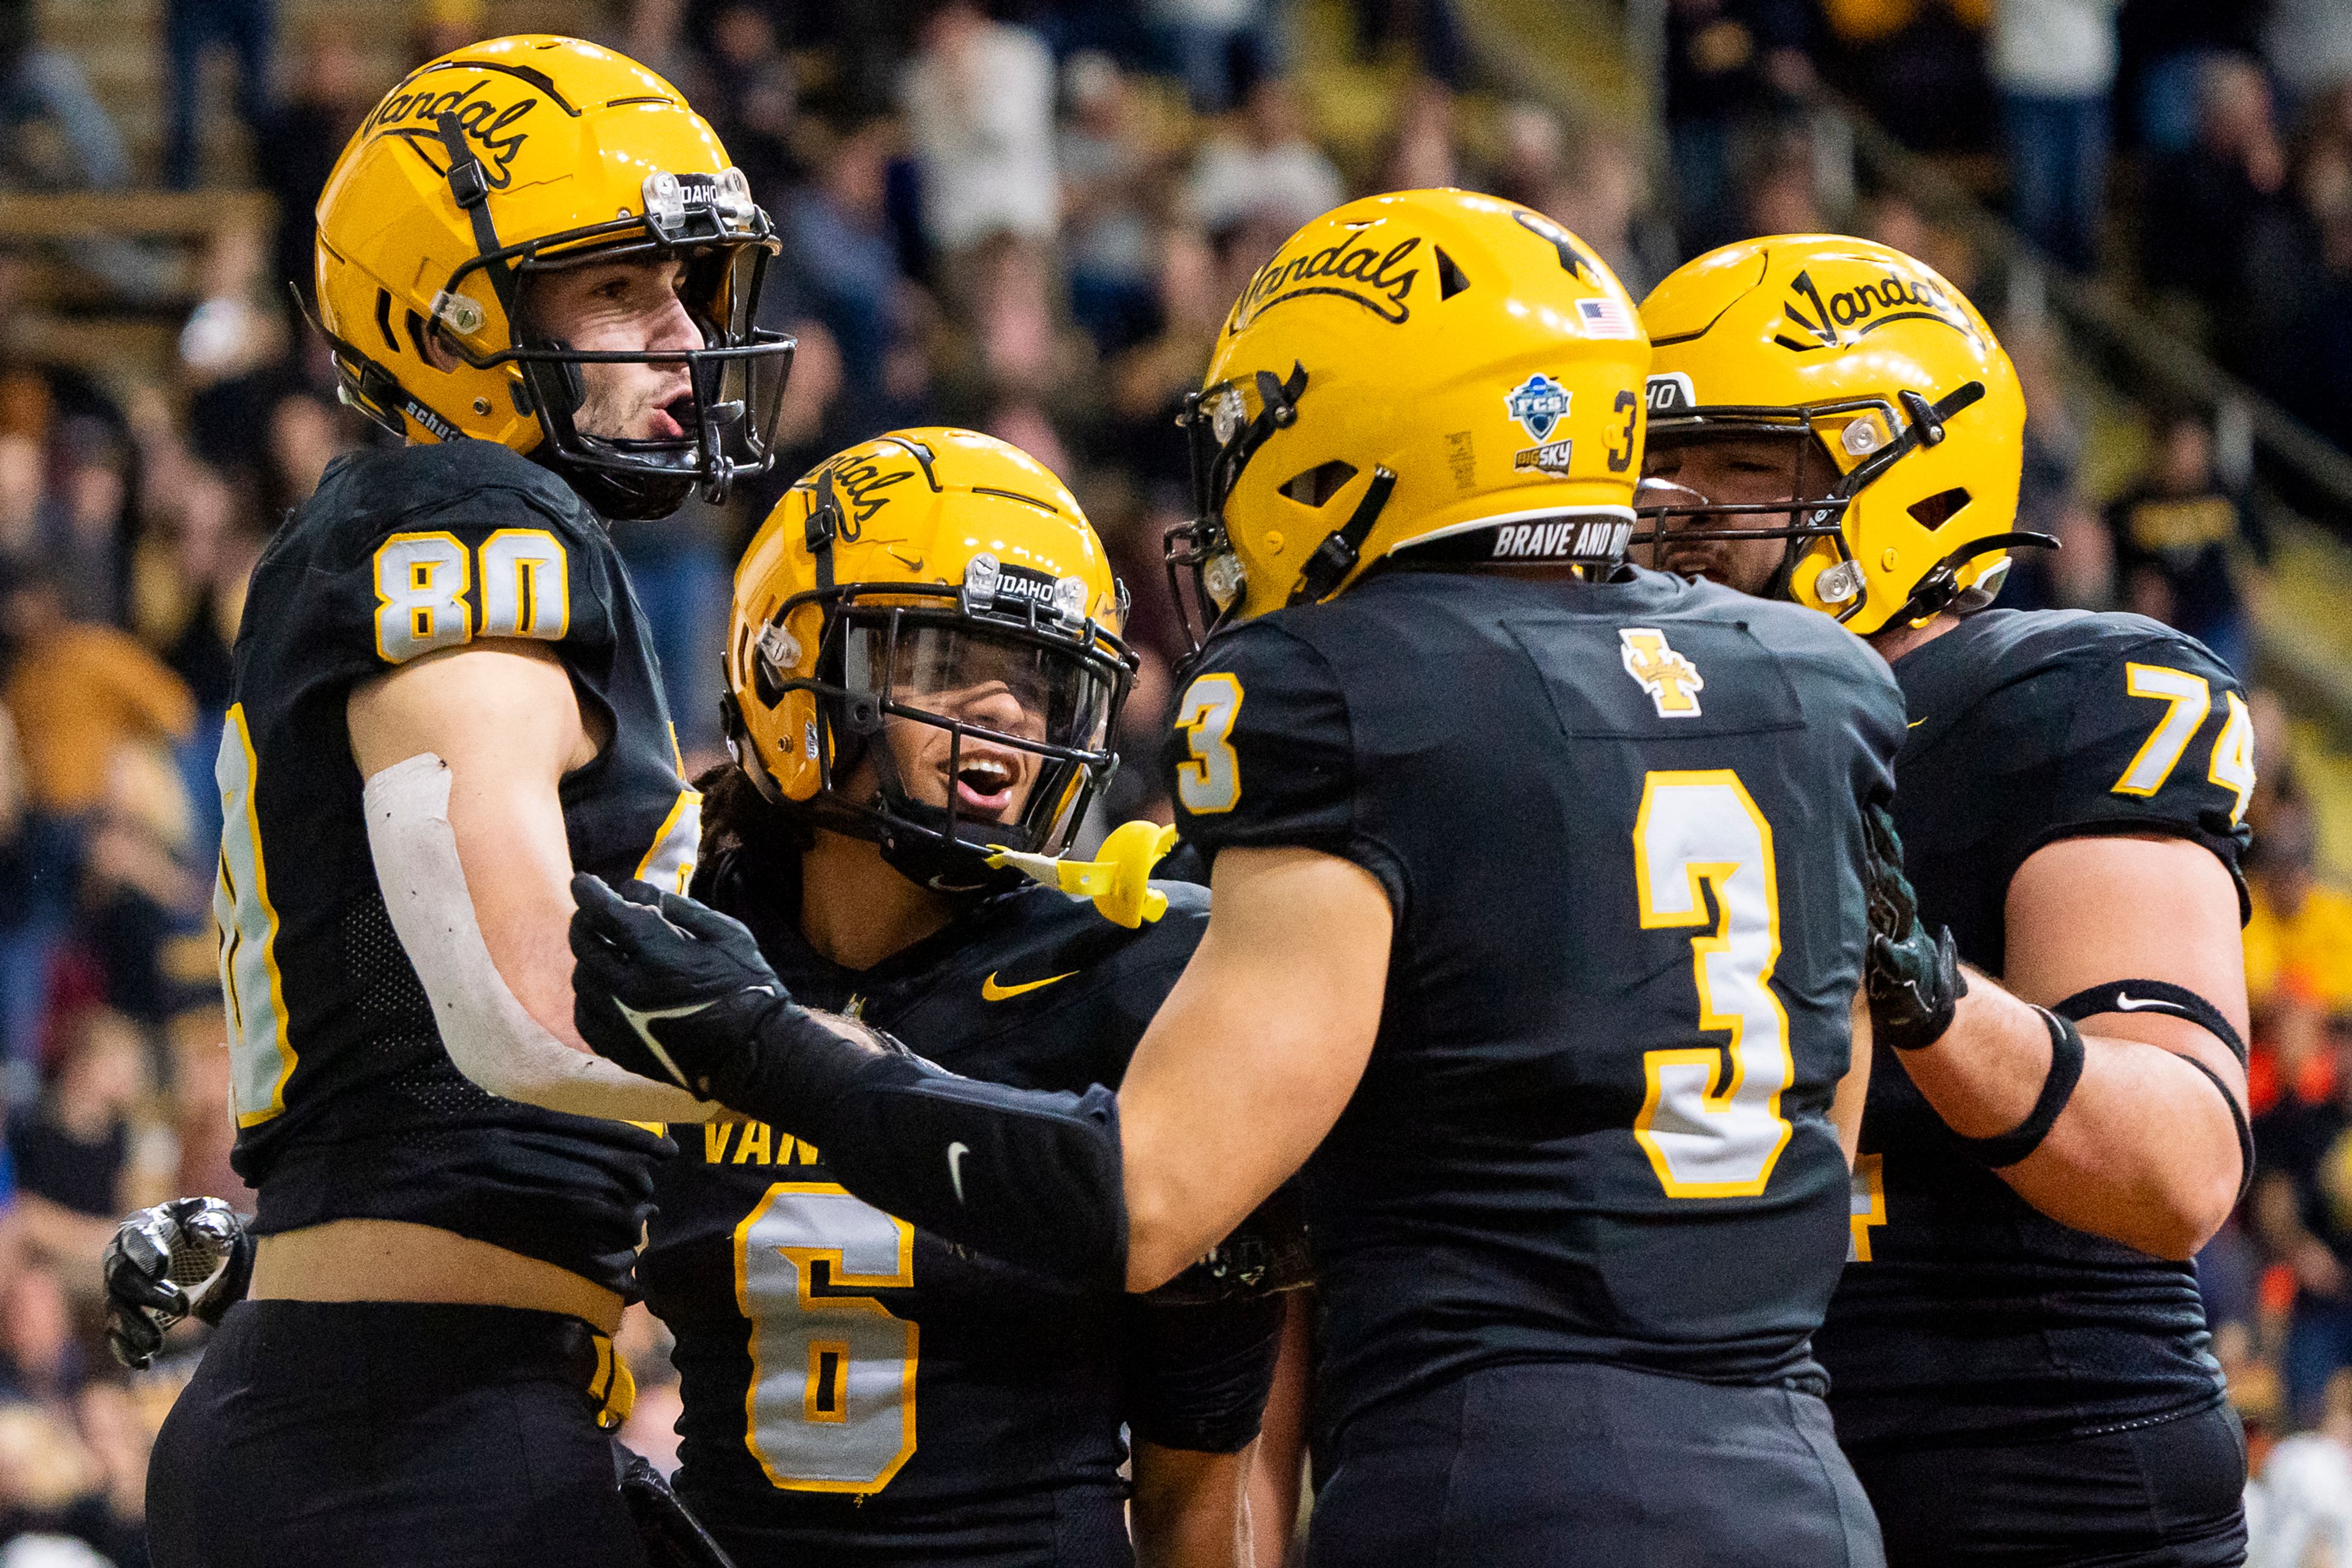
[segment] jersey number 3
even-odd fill
[[[1633,1131],[1668,1197],[1698,1199],[1759,1195],[1792,1131],[1779,1104],[1794,1074],[1786,1015],[1769,984],[1780,951],[1776,874],[1771,828],[1738,776],[1730,769],[1654,772],[1647,774],[1633,840],[1641,924],[1645,929],[1703,927],[1690,941],[1699,1031],[1729,1031],[1728,1048],[1707,1044],[1645,1052],[1646,1093]],[[1713,889],[1714,918],[1705,889]]]
[[[778,1183],[734,1231],[734,1261],[738,1307],[751,1321],[751,1381],[747,1395],[747,1445],[774,1486],[792,1490],[871,1493],[887,1484],[916,1450],[917,1324],[898,1318],[870,1295],[812,1293],[816,1268],[824,1268],[828,1287],[911,1288],[914,1227],[855,1198],[835,1183]]]

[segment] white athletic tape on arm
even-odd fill
[[[472,1081],[491,1094],[562,1112],[632,1121],[703,1121],[719,1113],[719,1107],[570,1047],[544,1028],[517,1000],[494,964],[482,936],[447,814],[452,773],[438,754],[424,752],[368,778],[362,800],[373,863],[393,926],[429,998],[443,1042],[453,1063]]]

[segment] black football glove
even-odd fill
[[[1969,989],[1948,927],[1930,932],[1919,921],[1916,894],[1903,870],[1902,847],[1890,815],[1875,803],[1864,811],[1868,856],[1864,873],[1869,931],[1864,974],[1874,1039],[1904,1051],[1932,1046],[1950,1027],[1959,997]]]
[[[575,1027],[596,1053],[641,1076],[669,1083],[791,1131],[806,1131],[775,1120],[778,1110],[806,1104],[833,1088],[841,1073],[885,1049],[883,1037],[850,1041],[793,1001],[744,925],[690,899],[632,880],[617,890],[584,873],[572,879],[577,908],[569,932],[574,958]]]
[[[244,1298],[249,1287],[256,1245],[241,1218],[226,1203],[208,1197],[177,1198],[127,1216],[107,1246],[102,1258],[109,1347],[127,1368],[145,1368],[162,1349],[167,1330],[190,1315],[215,1326],[229,1307]]]

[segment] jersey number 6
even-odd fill
[[[1700,1032],[1729,1031],[1728,1049],[1711,1044],[1645,1051],[1646,1094],[1633,1131],[1668,1196],[1698,1199],[1759,1195],[1792,1131],[1778,1105],[1794,1073],[1786,1015],[1769,984],[1780,951],[1772,829],[1735,773],[1720,770],[1650,772],[1633,836],[1641,926],[1646,929],[1704,927],[1690,942]],[[1711,922],[1704,884],[1712,887],[1717,915]]]
[[[911,1288],[913,1226],[857,1200],[836,1184],[777,1183],[734,1231],[734,1261],[738,1307],[751,1321],[751,1381],[747,1398],[747,1445],[774,1486],[792,1490],[871,1493],[887,1484],[917,1449],[915,1415],[919,1330],[867,1295],[812,1293],[815,1268],[824,1266],[829,1288]]]

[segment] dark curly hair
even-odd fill
[[[702,797],[699,864],[714,867],[723,855],[751,869],[771,875],[798,876],[800,857],[811,845],[810,834],[788,811],[765,798],[740,766],[729,760],[707,770],[693,782]]]

